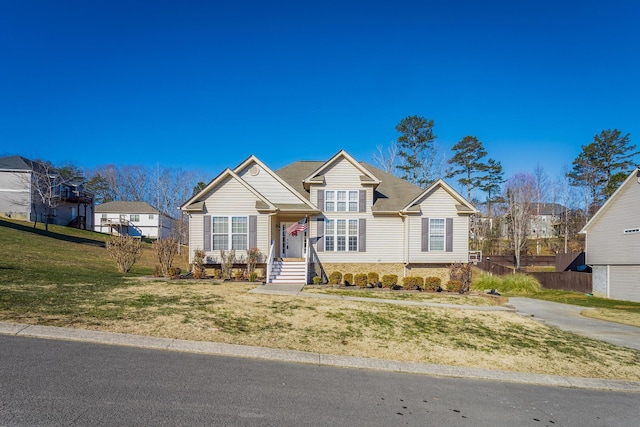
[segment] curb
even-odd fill
[[[624,392],[640,392],[640,381],[613,380],[559,376],[542,374],[523,373],[495,370],[386,360],[277,349],[210,342],[182,340],[115,333],[48,326],[43,326],[0,322],[0,334],[34,338],[64,340],[111,345],[117,345],[149,349],[226,356],[254,358],[275,361],[347,368],[369,369],[392,372],[419,374],[442,377],[497,381],[535,385]]]

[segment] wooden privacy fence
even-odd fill
[[[543,288],[588,293],[592,293],[592,277],[591,273],[586,273],[571,271],[565,271],[561,272],[537,272],[527,273],[537,278]]]

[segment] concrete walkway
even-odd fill
[[[527,316],[563,330],[616,345],[640,350],[640,328],[632,326],[584,317],[580,313],[591,308],[567,304],[558,303],[520,297],[510,297],[509,304],[513,306],[518,313]]]
[[[247,357],[294,363],[303,363],[337,367],[381,370],[386,371],[437,376],[520,383],[535,385],[640,393],[640,381],[611,380],[556,376],[552,375],[524,373],[443,365],[404,362],[327,354],[208,342],[171,339],[67,328],[19,324],[0,322],[0,334],[34,338],[78,341],[99,344],[128,346],[158,350],[173,351],[239,357]]]

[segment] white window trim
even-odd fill
[[[359,219],[349,218],[338,218],[328,219],[325,220],[325,252],[358,252],[360,244],[359,233]],[[345,234],[338,234],[337,220],[345,220]],[[338,236],[345,236],[345,250],[338,250]],[[350,250],[349,245],[349,237],[355,237],[356,241],[356,249]],[[354,221],[356,225],[355,234],[349,234],[349,221]],[[327,237],[333,237],[333,249],[327,249]],[[331,235],[327,234],[328,222],[333,222],[333,232]]]
[[[331,189],[333,190],[325,190],[324,197],[324,207],[323,205],[324,212],[329,212],[350,213],[355,213],[359,212],[359,205],[360,197],[359,190]],[[338,192],[345,192],[345,211],[338,211]],[[350,201],[349,197],[350,193],[355,193],[355,210],[349,210]],[[334,210],[327,210],[327,203],[333,203]],[[332,200],[329,200],[328,193],[333,193],[334,196]]]
[[[249,215],[211,215],[211,231],[210,235],[212,252],[213,251],[223,250],[227,251],[232,250],[233,239],[233,235],[240,235],[244,234],[246,236],[247,248],[243,249],[236,249],[236,251],[243,251],[248,249],[249,241]],[[215,218],[227,218],[227,224],[228,226],[226,234],[226,248],[223,249],[217,248],[214,249],[215,246],[214,241],[214,236],[220,235],[224,235],[226,233],[214,233],[214,227],[213,222]],[[246,220],[247,229],[246,233],[233,233],[233,218],[245,218]]]
[[[429,251],[436,252],[446,252],[446,244],[447,229],[446,218],[434,217],[429,218],[429,242],[428,240],[429,247]],[[431,240],[434,236],[432,230],[432,221],[440,219],[443,223],[442,245],[442,249],[432,249],[431,244]]]

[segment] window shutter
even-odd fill
[[[421,241],[421,251],[424,252],[428,252],[429,250],[429,218],[427,217],[423,217],[422,220]]]
[[[323,211],[325,210],[325,205],[324,190],[318,190],[317,195],[317,205],[320,210]]]
[[[358,240],[359,238],[358,247],[358,251],[361,252],[366,252],[366,220],[365,218],[361,218],[360,220],[359,218],[359,233]]]
[[[252,249],[257,247],[257,216],[255,215],[250,215],[249,218],[249,248],[247,249]]]
[[[204,242],[204,251],[206,252],[211,251],[211,239],[212,241],[211,232],[212,220],[210,215],[206,215],[202,218],[204,218],[204,234],[203,238]]]
[[[452,252],[453,250],[453,218],[446,218],[446,231],[445,229],[446,237],[446,242],[445,244],[446,252]]]
[[[366,190],[359,190],[359,212],[366,212]]]
[[[317,226],[317,252],[324,252],[324,218],[319,216],[316,220]],[[318,190],[320,191],[318,192],[322,191],[324,190]]]

